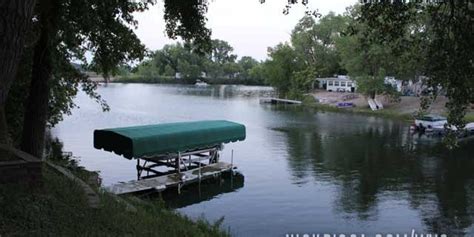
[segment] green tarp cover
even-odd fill
[[[215,120],[211,121],[201,121],[189,122],[169,123],[150,125],[94,130],[94,147],[98,149],[102,149],[116,153],[130,159],[146,156],[189,151],[197,149],[210,147],[224,143],[233,142],[245,139],[246,133],[244,125],[238,123],[222,120]]]

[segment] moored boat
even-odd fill
[[[196,80],[195,86],[202,87],[208,86],[209,84],[205,82],[200,80]]]

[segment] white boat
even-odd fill
[[[419,129],[431,129],[435,127],[444,127],[445,124],[447,124],[447,119],[444,117],[437,115],[426,115],[415,119],[415,126]]]
[[[435,125],[427,131],[438,135],[444,135],[446,131],[445,126],[443,125]],[[464,128],[465,132],[461,134],[468,135],[474,135],[474,123],[467,123],[465,127]],[[453,131],[457,131],[458,129],[454,126],[449,126],[446,128]]]
[[[209,84],[205,82],[200,80],[196,80],[195,86],[204,87],[209,85]]]

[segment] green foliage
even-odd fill
[[[427,7],[431,17],[429,28],[432,37],[427,46],[426,75],[430,78],[429,85],[435,87],[439,85],[446,90],[446,94],[449,100],[446,106],[448,110],[448,122],[460,128],[464,127],[467,108],[473,99],[474,95],[474,82],[473,78],[474,72],[474,36],[472,26],[473,21],[472,16],[473,6],[468,6],[469,2],[459,1],[450,1],[440,5],[438,8],[432,7]],[[470,25],[470,29],[465,28]]]
[[[261,84],[265,83],[265,70],[263,64],[264,63],[260,63],[254,66],[248,71],[249,77],[258,82]]]
[[[330,13],[318,20],[313,16],[307,15],[300,20],[293,30],[291,36],[291,44],[280,44],[269,50],[269,55],[270,59],[265,62],[264,67],[264,76],[270,85],[274,86],[281,96],[288,97],[295,99],[301,99],[303,93],[308,91],[311,87],[313,81],[318,77],[324,77],[344,73],[345,71],[340,62],[340,55],[335,46],[337,41],[341,36],[342,31],[347,27],[348,17]]]
[[[175,39],[179,36],[187,42],[192,42],[195,46],[196,51],[200,53],[206,53],[210,51],[211,47],[211,31],[205,26],[207,18],[205,17],[205,13],[207,13],[208,7],[208,0],[164,0],[165,11],[164,14],[164,18],[166,22],[166,32],[170,38]]]
[[[238,76],[235,76],[244,70],[240,67],[240,65],[234,62],[228,62],[224,64],[223,63],[222,67],[224,74],[225,75],[226,75],[230,78],[234,78]]]
[[[376,76],[369,76],[369,75],[353,77],[357,83],[357,91],[374,99],[377,94],[382,94],[387,87],[385,86],[384,81],[384,77],[383,73],[380,77],[380,75]]]
[[[251,78],[251,70],[257,66],[258,64],[259,66],[259,62],[253,58],[249,56],[243,56],[240,60],[239,58],[238,64],[240,68],[241,74],[240,76],[243,78],[248,79],[246,78]]]
[[[287,43],[283,44],[281,43],[273,48],[269,48],[269,57],[271,58],[264,63],[264,72],[267,82],[271,85],[276,89],[280,96],[286,96],[290,90],[292,84],[291,81],[294,72],[298,71],[302,65],[297,62],[297,55],[293,48]]]
[[[469,103],[473,101],[474,87],[474,81],[472,77],[474,68],[472,64],[474,55],[474,34],[472,34],[472,4],[467,1],[441,1],[434,4],[425,4],[414,2],[407,4],[374,3],[363,5],[360,21],[367,25],[376,33],[378,41],[388,45],[394,53],[403,52],[412,52],[412,60],[407,63],[398,65],[404,66],[415,74],[427,76],[429,88],[443,87],[449,100],[447,104],[449,124],[462,128],[465,124],[465,116]],[[447,135],[451,148],[455,139]],[[397,42],[390,44],[386,42]]]
[[[8,236],[14,235],[27,236],[95,236],[99,235],[116,236],[168,236],[172,237],[191,236],[229,236],[220,227],[222,219],[214,223],[210,223],[202,219],[194,221],[172,210],[164,208],[162,202],[156,200],[146,202],[130,197],[120,201],[104,192],[98,192],[100,199],[100,208],[94,209],[88,206],[85,193],[77,183],[59,174],[47,167],[43,167],[43,174],[44,181],[42,189],[33,191],[25,187],[0,185],[0,224],[0,234]],[[128,205],[132,205],[137,210],[132,212]]]
[[[290,88],[288,95],[289,98],[296,99],[300,99],[298,100],[304,99],[303,93],[301,92],[306,92],[311,86],[317,74],[316,70],[313,68],[307,68],[297,72],[293,72]]]
[[[183,44],[179,43],[169,45],[165,45],[162,49],[155,51],[150,58],[146,59],[137,66],[135,73],[127,78],[150,78],[144,81],[153,81],[151,78],[173,77],[178,73],[184,78],[186,83],[202,77],[207,81],[222,82],[226,84],[232,84],[232,80],[239,80],[234,83],[255,84],[263,84],[262,78],[254,78],[250,72],[255,67],[259,65],[257,61],[251,57],[245,56],[237,62],[235,62],[237,57],[233,52],[233,48],[225,41],[221,40],[211,40],[211,51],[208,53],[197,53],[192,49],[196,47],[190,43]],[[222,81],[227,78],[230,81]]]
[[[298,56],[298,60],[307,67],[311,67],[315,72],[317,76],[324,77],[333,76],[331,75],[343,73],[344,71],[341,67],[338,53],[335,47],[336,40],[340,38],[340,35],[347,26],[348,20],[346,16],[336,15],[331,12],[329,14],[322,17],[318,22],[314,16],[306,16],[301,19],[292,31],[291,42]]]
[[[24,110],[25,110],[24,105],[28,97],[28,93],[25,93],[25,91],[29,91],[31,78],[32,52],[31,50],[25,50],[25,51],[21,59],[15,83],[12,84],[6,104],[6,119],[9,125],[9,134],[13,145],[19,144],[21,140],[21,136],[23,128]]]
[[[357,84],[357,90],[362,93],[373,98],[378,94],[388,94],[394,96],[395,100],[397,93],[393,93],[393,88],[384,84],[385,76],[394,76],[399,79],[415,79],[415,71],[419,68],[419,64],[412,61],[418,57],[412,49],[407,47],[403,50],[395,51],[395,45],[399,45],[399,41],[389,41],[381,42],[379,32],[372,29],[368,23],[363,20],[361,16],[362,12],[360,6],[355,6],[347,11],[346,15],[351,20],[343,36],[336,39],[336,47],[341,58],[341,63],[347,71],[349,76],[355,79]],[[412,36],[407,36],[406,40]]]
[[[212,47],[212,48],[210,56],[211,61],[220,65],[222,65],[226,63],[231,63],[235,61],[237,57],[235,54],[232,54],[233,50],[233,47],[227,42],[222,40],[216,39],[211,41]]]

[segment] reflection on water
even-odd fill
[[[210,200],[224,194],[234,192],[244,187],[244,176],[237,172],[233,175],[226,173],[222,174],[217,180],[213,179],[203,181],[200,183],[185,186],[181,189],[179,195],[176,189],[170,189],[163,192],[162,193],[149,196],[149,198],[156,198],[157,195],[162,198],[167,206],[171,208],[180,208]]]
[[[275,93],[270,87],[252,86],[244,86],[246,87],[235,85],[215,85],[204,87],[197,87],[193,85],[183,86],[176,90],[177,93],[184,95],[205,96],[222,99],[228,99],[236,97],[254,97],[258,96],[263,97],[269,97]]]
[[[459,150],[447,151],[438,140],[415,137],[409,134],[408,122],[371,117],[347,113],[327,113],[296,106],[275,106],[258,104],[258,97],[271,96],[272,92],[269,88],[238,86],[195,87],[191,86],[135,85],[113,84],[99,89],[100,94],[111,104],[111,113],[100,113],[100,108],[82,94],[76,100],[81,107],[53,130],[64,142],[66,149],[81,157],[81,164],[92,170],[99,170],[105,184],[135,179],[134,163],[106,152],[92,149],[92,129],[152,123],[209,119],[227,119],[245,124],[247,128],[247,139],[243,142],[226,144],[221,160],[229,161],[231,149],[235,151],[235,160],[241,173],[245,175],[245,185],[236,178],[232,184],[228,181],[188,187],[183,191],[185,195],[175,196],[175,192],[162,195],[168,204],[191,217],[205,217],[212,221],[225,217],[224,225],[236,236],[282,236],[286,233],[410,233],[413,228],[419,233],[474,234],[474,140],[463,141]]]
[[[380,201],[393,198],[403,198],[407,200],[411,208],[418,211],[424,224],[431,233],[466,234],[463,230],[472,226],[474,195],[474,159],[470,154],[474,154],[474,148],[471,141],[465,141],[457,151],[446,151],[440,142],[433,146],[428,146],[414,142],[406,127],[395,124],[385,123],[377,127],[367,126],[354,126],[350,123],[346,124],[336,117],[329,122],[322,121],[318,125],[325,128],[311,129],[296,126],[275,129],[287,135],[290,156],[288,162],[295,184],[302,182],[309,176],[314,180],[322,180],[333,183],[337,188],[334,204],[335,210],[343,216],[365,220],[376,220],[379,211],[385,211],[377,209]],[[320,130],[335,131],[326,134]],[[357,118],[353,118],[353,123],[358,124]]]

